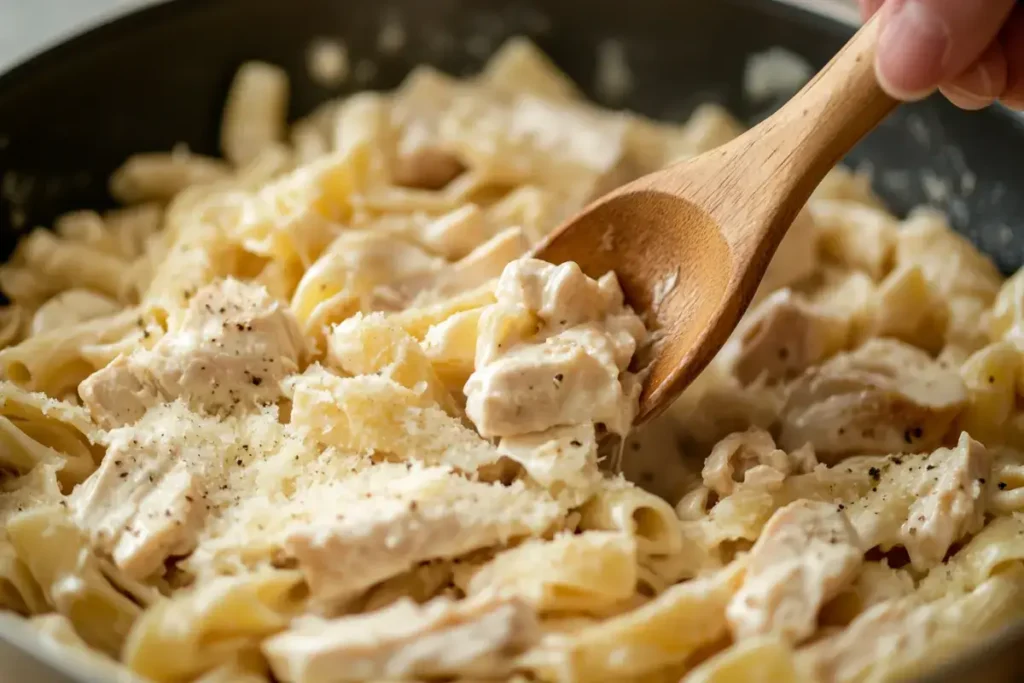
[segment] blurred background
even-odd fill
[[[0,72],[37,51],[102,20],[107,16],[120,13],[129,8],[155,3],[160,0],[0,0]],[[855,4],[856,0],[796,0],[805,4],[833,4],[840,3]]]
[[[92,24],[106,16],[129,7],[150,4],[155,0],[0,0],[0,70],[28,56],[44,46],[76,32],[81,27]]]

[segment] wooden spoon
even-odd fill
[[[779,111],[735,140],[711,151],[636,180],[604,196],[555,231],[533,251],[535,257],[554,263],[575,261],[592,277],[616,271],[629,303],[660,331],[640,402],[637,424],[657,415],[701,372],[729,337],[750,302],[775,251],[796,216],[827,172],[898,104],[879,87],[874,70],[874,56],[879,30],[877,19],[872,19],[850,40],[831,62]]]

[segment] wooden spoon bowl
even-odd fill
[[[878,34],[877,17],[864,25],[831,62],[778,112],[734,140],[707,153],[636,180],[600,198],[553,233],[533,251],[536,257],[554,263],[576,261],[587,274],[596,278],[612,270],[618,275],[629,303],[659,332],[642,394],[637,424],[658,415],[704,369],[728,338],[748,306],[775,251],[796,216],[829,170],[898,104],[878,85],[873,66]]]

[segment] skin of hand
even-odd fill
[[[880,83],[886,91],[898,99],[910,101],[921,99],[938,88],[951,102],[964,109],[981,109],[998,100],[1009,107],[1024,111],[1024,5],[1012,0],[858,0],[865,18],[881,11],[882,30],[877,51],[876,69]]]

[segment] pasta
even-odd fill
[[[221,134],[222,148],[226,159],[237,166],[244,166],[254,160],[271,145],[284,139],[288,100],[288,76],[282,69],[265,63],[251,62],[246,64],[238,71],[226,101]]]
[[[130,204],[149,202],[167,202],[184,190],[194,185],[199,185],[226,178],[227,170],[223,163],[214,159],[193,155],[183,149],[170,154],[144,154],[134,156],[114,173],[110,181],[111,194],[120,201]]]
[[[242,578],[221,577],[189,595],[163,601],[152,607],[133,626],[124,648],[124,660],[130,668],[150,680],[173,681],[197,675],[229,662],[232,657],[245,654],[245,650],[263,637],[284,629],[290,614],[299,608],[294,590],[301,580],[295,571],[268,571]],[[183,622],[193,624],[193,628],[182,630],[176,625]]]
[[[683,125],[598,108],[527,39],[502,46],[478,76],[457,79],[420,66],[393,92],[354,93],[288,126],[289,76],[276,65],[248,62],[236,75],[223,112],[220,161],[178,149],[132,156],[109,181],[120,210],[74,212],[24,236],[0,274],[0,447],[0,607],[45,645],[101,677],[158,683],[515,682],[839,683],[899,678],[925,671],[1024,614],[1024,274],[1004,281],[991,263],[931,209],[898,219],[872,194],[868,177],[837,167],[822,183],[778,250],[750,309],[724,348],[663,418],[634,431],[644,360],[656,335],[629,306],[613,272],[594,280],[573,264],[550,265],[528,257],[531,247],[593,197],[629,179],[728,142],[743,130],[720,106],[701,105]]]

